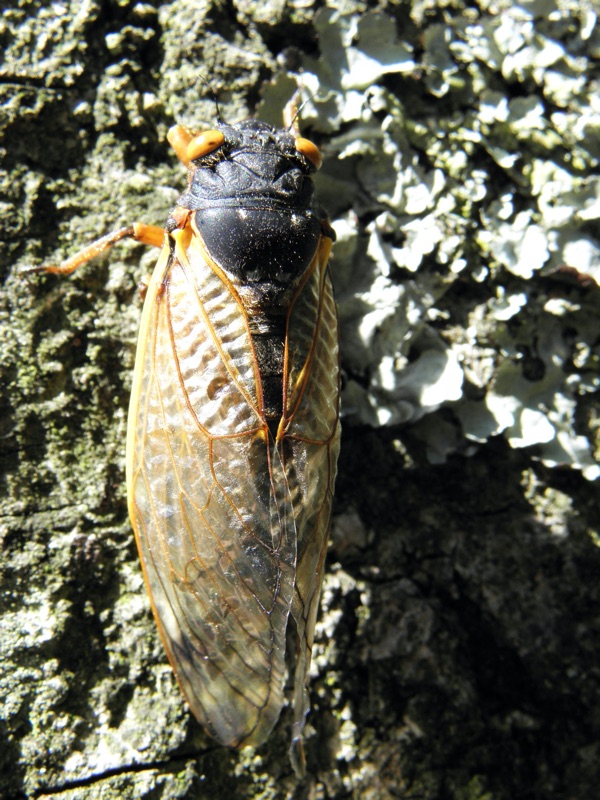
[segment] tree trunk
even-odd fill
[[[177,1],[169,5],[87,0],[82,4],[13,4],[2,21],[2,208],[0,324],[2,475],[0,797],[7,798],[408,798],[423,800],[581,800],[596,796],[600,777],[599,614],[600,584],[598,372],[600,252],[598,241],[598,30],[592,5],[576,2],[380,3],[375,12],[355,0],[318,4],[296,0]],[[330,548],[311,670],[311,706],[306,735],[307,779],[297,781],[287,758],[292,713],[286,708],[269,741],[258,749],[231,752],[216,745],[191,717],[168,665],[151,614],[126,510],[124,467],[126,418],[141,301],[137,286],[158,255],[126,242],[66,278],[21,274],[24,267],[58,262],[96,237],[137,220],[163,226],[186,180],[166,142],[166,131],[175,121],[199,130],[216,124],[215,93],[224,120],[255,116],[276,123],[298,80],[303,86],[300,127],[325,153],[318,191],[338,234],[332,264],[342,329],[343,433]]]

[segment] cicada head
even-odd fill
[[[192,139],[188,147],[188,158],[192,168],[192,172],[188,194],[190,201],[201,207],[215,200],[234,202],[249,209],[266,202],[270,205],[301,210],[311,207],[314,191],[310,176],[320,165],[321,157],[317,147],[306,139],[256,120],[248,120],[234,125],[223,124]]]

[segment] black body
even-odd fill
[[[315,256],[322,234],[334,238],[325,213],[316,203],[311,175],[317,169],[296,147],[296,137],[292,133],[255,120],[250,120],[232,125],[223,124],[216,127],[225,137],[224,142],[213,151],[193,161],[188,189],[178,200],[178,206],[193,211],[195,224],[211,257],[226,273],[238,290],[248,316],[263,386],[264,413],[267,419],[276,422],[282,416],[283,388],[283,359],[287,313],[296,287]]]

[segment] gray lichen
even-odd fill
[[[599,334],[596,292],[559,306],[553,302],[557,287],[549,277],[564,264],[600,280],[600,249],[590,227],[600,212],[600,179],[590,172],[598,167],[594,131],[598,128],[597,82],[585,83],[597,43],[593,9],[580,8],[569,24],[558,7],[544,26],[536,22],[536,4],[524,4],[483,19],[471,12],[427,28],[423,40],[424,51],[417,66],[412,46],[398,37],[393,19],[373,11],[359,17],[330,8],[315,19],[322,44],[322,59],[307,63],[301,81],[312,98],[303,108],[303,118],[325,133],[344,127],[343,136],[332,135],[329,146],[337,158],[330,186],[324,188],[345,250],[355,254],[348,299],[343,285],[339,297],[349,379],[345,393],[345,413],[352,419],[375,425],[415,421],[442,408],[450,408],[463,433],[440,452],[437,420],[431,415],[419,428],[436,459],[503,432],[512,447],[535,447],[544,464],[576,466],[589,479],[600,477],[600,469],[594,457],[592,436],[577,433],[577,398],[598,388],[597,354],[592,346],[580,369],[573,369],[573,342],[565,342],[565,330],[574,331],[578,342],[596,342]],[[470,283],[483,285],[481,303],[473,307],[466,341],[456,341],[452,332],[454,296]],[[482,346],[494,351],[496,363],[473,395],[469,362],[480,357]],[[521,376],[525,358],[538,358],[544,377]],[[387,88],[386,77],[405,78],[406,96]],[[453,105],[450,115],[433,117],[436,98]],[[564,116],[574,103],[580,118],[569,127]],[[483,325],[494,334],[485,344],[479,339]]]

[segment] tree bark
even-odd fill
[[[599,614],[598,371],[600,253],[597,235],[598,131],[595,11],[582,3],[380,3],[376,12],[359,2],[317,4],[300,0],[176,2],[165,5],[87,0],[82,4],[15,4],[3,13],[1,82],[2,178],[0,331],[1,517],[0,798],[418,798],[422,800],[502,800],[594,797],[600,780]],[[96,237],[138,220],[163,225],[186,180],[166,142],[166,131],[175,121],[197,129],[215,124],[214,92],[227,121],[254,115],[275,123],[299,76],[306,87],[301,125],[326,154],[318,189],[339,235],[332,263],[342,326],[344,424],[330,551],[313,659],[306,747],[309,776],[298,782],[287,758],[292,713],[286,709],[267,744],[234,753],[215,745],[188,713],[154,626],[126,510],[124,467],[126,418],[141,300],[136,286],[158,255],[126,242],[67,278],[22,275],[21,268],[61,260]]]

